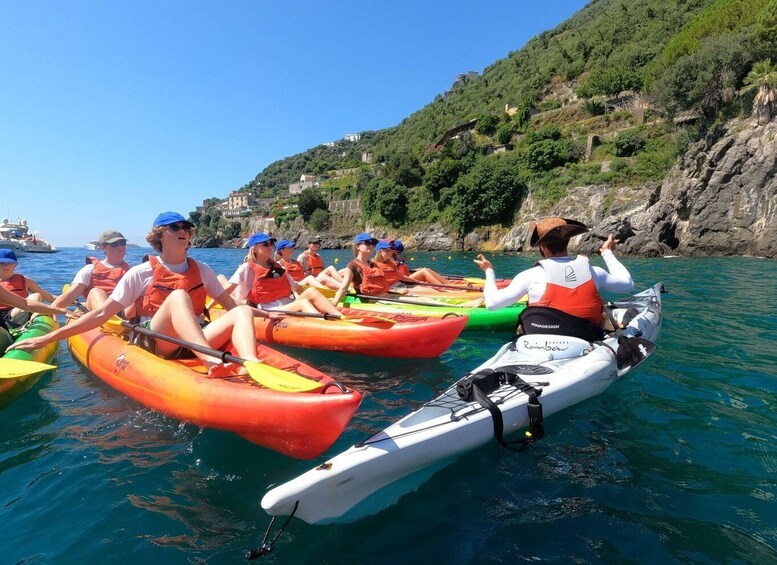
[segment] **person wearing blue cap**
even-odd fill
[[[0,253],[0,287],[24,299],[29,298],[34,301],[38,302],[42,300],[49,302],[53,301],[55,297],[50,293],[43,289],[33,280],[15,271],[19,261],[12,249],[1,248]],[[9,328],[15,328],[20,327],[29,321],[32,312],[6,304],[0,304],[0,325]]]
[[[241,264],[229,280],[225,291],[232,294],[239,301],[245,301],[250,305],[266,310],[298,311],[312,313],[323,313],[340,317],[340,313],[316,288],[308,288],[295,299],[294,293],[301,286],[290,277],[285,268],[273,259],[273,251],[277,240],[263,233],[255,233],[249,239],[249,253],[246,261]]]
[[[392,251],[392,261],[396,266],[398,271],[403,278],[401,280],[408,283],[419,282],[434,285],[452,285],[456,283],[430,268],[426,267],[422,267],[411,271],[408,266],[406,260],[402,255],[405,248],[403,244],[400,240],[389,241],[389,246]]]
[[[84,315],[74,322],[45,336],[18,342],[11,347],[26,350],[36,349],[54,341],[70,337],[101,325],[124,308],[135,305],[141,322],[155,332],[185,340],[204,347],[221,348],[231,341],[237,355],[251,361],[257,361],[255,334],[253,319],[254,315],[270,316],[265,312],[255,311],[246,306],[238,306],[223,288],[209,266],[186,256],[194,231],[193,224],[177,212],[164,212],[156,217],[146,240],[159,254],[146,262],[131,268],[121,279],[104,304]],[[165,340],[136,339],[137,345],[168,359],[190,356],[193,352],[178,347]],[[230,364],[222,364],[220,360],[194,351],[213,377],[242,373],[246,370]],[[202,328],[201,323],[207,294],[213,296],[228,312]]]
[[[358,294],[373,296],[384,295],[396,281],[386,278],[384,271],[370,260],[370,255],[379,241],[368,233],[363,232],[354,237],[354,260],[348,263],[344,272],[343,282],[335,295],[333,302],[338,305],[352,283]]]
[[[295,242],[285,239],[280,239],[275,246],[275,261],[283,267],[291,278],[300,285],[321,289],[328,288],[319,282],[314,276],[305,274],[302,264],[292,258],[292,254],[295,248]]]

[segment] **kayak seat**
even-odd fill
[[[538,306],[529,306],[522,311],[518,319],[518,335],[548,334],[572,337],[591,342],[602,341],[605,336],[605,330],[587,320],[550,307]]]
[[[592,351],[592,345],[588,341],[574,337],[549,334],[519,335],[514,342],[515,350],[524,357],[538,361],[544,361],[566,359],[583,356]]]

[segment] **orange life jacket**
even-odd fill
[[[371,261],[370,265],[366,265],[358,261],[353,261],[348,264],[348,268],[353,269],[354,266],[359,269],[361,276],[361,282],[359,285],[353,284],[357,287],[357,291],[361,294],[373,296],[385,294],[391,286],[388,282],[382,269],[374,265]]]
[[[94,257],[89,257],[86,259],[94,265],[92,274],[90,284],[85,291],[85,295],[93,288],[104,290],[106,293],[110,293],[116,286],[118,282],[130,267],[128,263],[124,262],[118,267],[109,267],[105,265],[98,259]]]
[[[316,254],[311,254],[309,250],[305,250],[307,251],[303,252],[306,256],[310,271],[310,272],[314,277],[321,273],[324,269],[323,259],[320,255]]]
[[[298,282],[305,278],[305,275],[302,264],[295,260],[291,259],[288,261],[278,261],[283,267],[292,279]]]
[[[290,297],[292,294],[292,289],[285,270],[279,264],[274,263],[269,267],[265,267],[253,262],[248,263],[254,274],[254,281],[252,287],[247,296],[248,301],[255,304],[264,304],[277,300]],[[274,277],[271,275],[279,275]]]
[[[406,261],[401,259],[397,259],[397,270],[401,275],[405,277],[409,277],[411,273],[408,265]]]
[[[539,265],[544,269],[548,276],[548,280],[544,294],[537,302],[531,302],[528,306],[543,306],[550,307],[587,320],[594,324],[598,325],[601,321],[604,304],[593,279],[588,258],[579,254],[574,261],[561,263],[550,260],[539,261]]]
[[[187,258],[188,268],[184,273],[174,273],[161,264],[157,257],[149,256],[148,260],[152,266],[153,270],[152,280],[143,296],[137,300],[137,311],[140,316],[153,316],[159,309],[164,301],[173,290],[183,289],[190,295],[193,308],[197,316],[202,315],[205,309],[206,297],[207,293],[203,283],[198,266],[192,258]]]
[[[28,294],[28,290],[26,278],[22,275],[16,272],[12,277],[5,281],[0,281],[0,286],[13,293],[23,298],[27,298]],[[10,311],[13,307],[9,305],[2,304],[0,307],[0,311]]]
[[[391,261],[385,262],[372,261],[372,265],[379,267],[383,271],[385,279],[389,284],[389,286],[393,286],[395,284],[400,281],[400,275],[395,264]]]

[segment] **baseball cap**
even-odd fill
[[[391,246],[389,241],[385,240],[382,240],[377,243],[376,247],[376,251],[378,250],[387,249],[391,249]]]
[[[14,252],[10,249],[0,248],[0,263],[18,263],[17,257]]]
[[[256,233],[251,235],[248,241],[248,247],[250,248],[257,244],[263,243],[265,242],[269,242],[274,245],[277,240],[264,233]]]
[[[276,246],[276,250],[279,251],[285,248],[292,248],[292,250],[295,246],[295,243],[292,241],[286,239],[282,239],[277,242]]]
[[[368,243],[377,244],[378,240],[374,238],[367,232],[362,232],[353,239],[356,244],[364,243]]]
[[[313,236],[308,239],[308,243],[321,243],[322,241],[322,239],[318,236]]]
[[[188,220],[181,215],[177,213],[167,211],[169,212],[164,212],[158,215],[154,221],[153,227],[161,227],[180,222],[184,222],[192,226],[194,225]]]
[[[404,250],[404,246],[400,240],[394,240],[390,242],[389,242],[392,249],[396,250],[398,253],[402,253]]]
[[[98,243],[101,244],[113,243],[118,241],[127,240],[119,231],[113,230],[106,230],[100,234],[98,239]]]

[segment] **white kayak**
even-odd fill
[[[260,504],[270,516],[295,516],[310,524],[348,522],[377,512],[397,501],[402,495],[414,490],[432,474],[462,454],[498,438],[503,444],[499,427],[500,418],[505,436],[532,427],[535,438],[541,435],[541,419],[600,393],[651,354],[661,326],[661,283],[626,300],[612,304],[612,317],[624,327],[619,334],[594,343],[571,337],[536,334],[521,336],[502,347],[497,354],[432,401],[373,436],[298,477],[267,492]],[[467,390],[465,379],[488,374],[494,390],[477,396],[480,400],[460,398]]]

